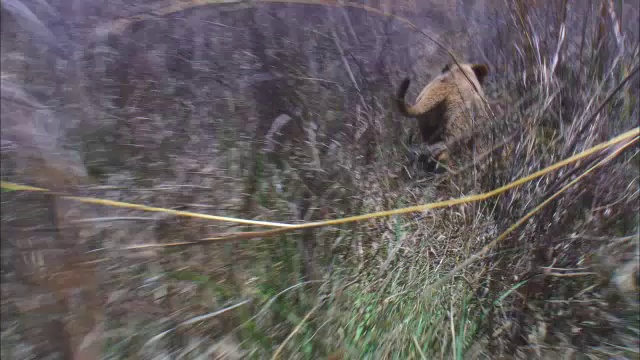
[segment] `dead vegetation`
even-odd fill
[[[487,191],[504,185],[638,126],[640,85],[637,5],[624,1],[546,2],[521,0],[459,3],[475,27],[467,31],[445,11],[405,13],[439,39],[466,39],[470,42],[450,42],[453,52],[492,64],[485,90],[493,112],[490,126],[476,130],[496,151],[480,154],[460,172],[422,177],[407,167],[405,137],[411,130],[393,109],[393,89],[416,58],[433,64],[414,63],[413,70],[424,84],[441,69],[448,55],[398,21],[359,9],[295,4],[224,4],[152,12],[152,6],[112,2],[70,7],[34,1],[5,0],[2,4],[2,180],[103,198],[218,215],[287,222],[322,220],[383,210]],[[81,204],[37,193],[2,192],[2,355],[11,358],[269,358],[479,358],[638,358],[639,334],[638,144],[627,141],[484,202],[255,239],[192,246],[121,251],[124,246],[192,241],[256,228],[124,209]],[[502,240],[467,266],[456,269],[494,239]],[[118,27],[114,19],[137,14],[156,14]]]

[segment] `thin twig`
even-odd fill
[[[637,74],[640,69],[640,66],[636,66],[610,93],[605,99],[585,122],[583,126],[578,131],[570,142],[566,148],[565,155],[569,152],[572,151],[575,146],[583,133],[587,130],[588,126],[612,99],[622,88],[623,86]]]
[[[313,314],[317,310],[323,305],[324,301],[320,301],[315,307],[311,309],[294,329],[280,345],[274,353],[271,360],[274,360],[278,358],[280,354],[283,350],[285,346],[294,335],[299,332],[302,327]]]

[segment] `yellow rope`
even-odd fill
[[[608,141],[592,147],[577,154],[534,173],[491,191],[480,194],[467,196],[449,200],[378,212],[336,219],[298,224],[293,224],[252,220],[204,214],[142,205],[89,197],[70,196],[58,194],[63,198],[80,202],[152,212],[160,212],[180,216],[199,218],[208,220],[223,221],[242,224],[266,226],[292,230],[343,224],[376,218],[446,207],[485,200],[503,193],[518,186],[547,174],[560,168],[585,158],[618,143],[627,140],[636,141],[640,132],[640,128],[634,128]],[[47,189],[1,181],[0,187],[7,190],[41,192],[53,193]],[[247,233],[240,233],[233,236],[245,237]]]
[[[114,207],[127,208],[137,210],[152,212],[159,212],[181,216],[205,219],[207,220],[224,221],[242,224],[267,226],[271,227],[290,228],[295,227],[295,225],[282,223],[244,219],[204,214],[149,206],[103,199],[87,197],[60,195],[62,198],[80,202]],[[21,191],[54,193],[47,189],[7,182],[0,182],[1,188],[12,191]]]
[[[379,217],[385,217],[393,215],[415,212],[457,205],[465,203],[481,201],[498,195],[518,186],[556,170],[567,165],[580,160],[622,141],[633,137],[637,137],[640,132],[640,128],[635,128],[607,142],[597,145],[582,152],[534,173],[491,191],[480,194],[467,196],[460,198],[403,208],[338,219],[316,222],[301,224],[294,226],[298,229],[321,226],[341,224]]]

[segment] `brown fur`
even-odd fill
[[[460,68],[455,63],[446,66],[442,73],[425,86],[419,95],[414,105],[408,106],[404,99],[410,83],[408,78],[404,79],[399,88],[397,94],[396,104],[399,110],[404,116],[416,118],[418,122],[418,126],[423,142],[430,144],[435,144],[441,142],[447,142],[464,137],[473,131],[473,117],[483,114],[480,109],[483,104],[484,93],[481,86],[489,72],[489,67],[485,64],[460,64]],[[449,156],[445,152],[437,156],[437,160],[444,160]],[[469,81],[473,81],[473,86]]]

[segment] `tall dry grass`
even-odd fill
[[[498,150],[477,158],[459,174],[418,177],[406,169],[405,123],[395,118],[390,91],[411,62],[420,80],[430,78],[421,65],[437,61],[428,38],[361,10],[290,5],[246,7],[204,6],[154,17],[107,34],[96,32],[96,26],[119,16],[148,12],[146,8],[126,2],[75,8],[14,0],[2,3],[2,179],[51,187],[99,197],[216,214],[283,221],[315,220],[375,211],[485,191],[503,185],[639,125],[638,8],[626,2],[488,2],[482,30],[477,57],[489,61],[494,75],[485,91],[492,105],[493,121],[479,133]],[[565,355],[587,358],[635,358],[638,353],[638,147],[608,150],[483,203],[248,241],[152,251],[118,252],[119,246],[192,240],[246,228],[153,214],[57,202],[52,197],[2,192],[2,352],[9,358],[71,357],[146,358],[163,357],[280,358],[557,358]],[[494,248],[441,286],[432,286],[540,204],[545,205]],[[609,155],[616,155],[550,201],[544,202]],[[72,184],[86,174],[87,182]],[[446,32],[442,39],[459,38]],[[456,54],[467,47],[457,43]]]

